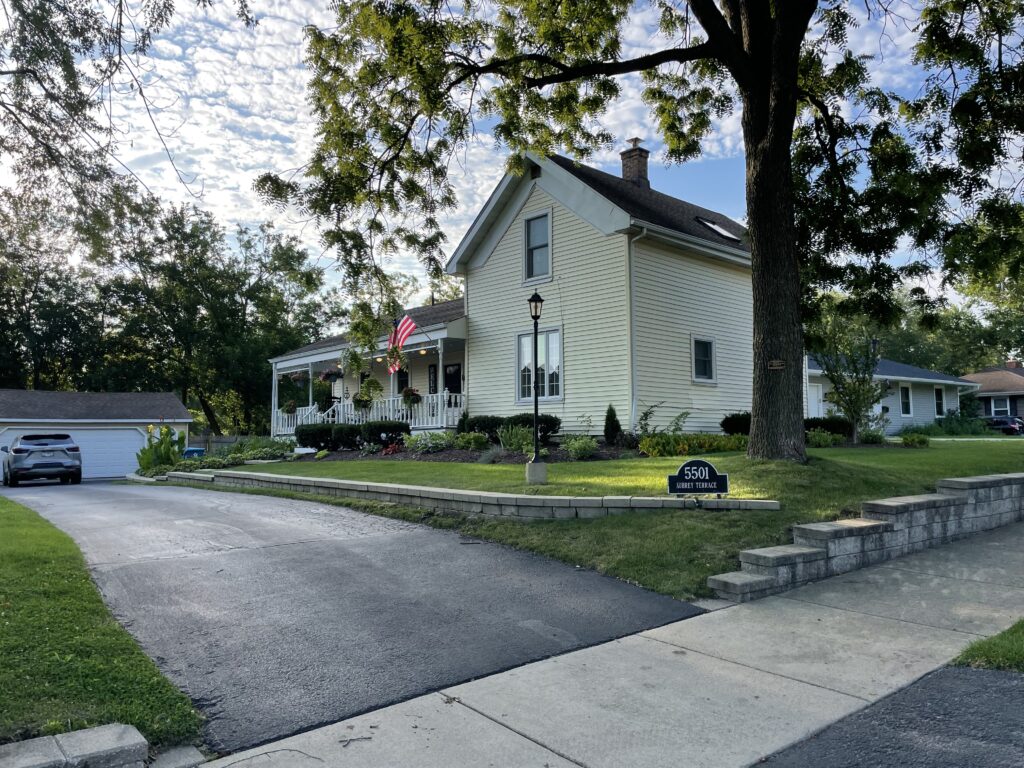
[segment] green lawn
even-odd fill
[[[1021,620],[1005,631],[993,637],[973,642],[955,661],[955,665],[982,668],[1024,672],[1024,620]]]
[[[885,448],[844,448],[813,450],[806,466],[787,462],[753,462],[738,454],[718,454],[706,457],[729,475],[734,497],[778,499],[783,505],[779,512],[665,512],[606,517],[595,520],[546,521],[527,523],[499,520],[466,520],[420,515],[417,519],[548,555],[573,564],[597,569],[666,594],[684,598],[709,594],[704,582],[709,575],[735,569],[739,550],[787,542],[791,524],[858,514],[861,501],[888,496],[933,491],[935,481],[942,478],[1024,470],[1024,441],[1016,442],[946,442],[925,449]],[[551,464],[549,470],[550,483],[541,489],[525,486],[523,465],[490,465],[400,461],[291,462],[247,468],[274,473],[481,490],[562,495],[664,495],[667,477],[682,460],[670,458]],[[420,514],[406,510],[404,516]],[[387,510],[379,505],[373,511]]]
[[[168,682],[130,636],[111,616],[91,580],[82,557],[72,540],[31,510],[0,497],[0,743],[113,722],[129,723],[137,727],[152,744],[171,744],[193,741],[199,735],[201,719],[185,696]]]

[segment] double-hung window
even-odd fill
[[[900,402],[901,416],[910,417],[913,415],[912,404],[911,386],[908,384],[902,384],[899,386]]]
[[[694,338],[692,353],[693,357],[692,376],[694,380],[698,382],[713,383],[716,379],[714,347],[714,340]]]
[[[935,387],[934,394],[935,392],[935,413],[936,417],[940,417],[944,416],[945,412],[944,391],[944,387]]]
[[[561,368],[562,363],[560,330],[556,330],[540,331],[538,338],[538,357],[536,374],[538,383],[538,395],[540,399],[554,399],[561,398],[564,385]],[[522,401],[532,400],[534,376],[533,363],[533,333],[519,334],[517,346],[517,398]]]
[[[550,213],[545,213],[540,215],[528,218],[525,223],[525,254],[524,277],[526,281],[539,280],[550,277],[551,273],[550,224]]]
[[[992,397],[992,416],[1009,416],[1010,412],[1009,401],[1008,397]]]

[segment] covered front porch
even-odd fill
[[[365,357],[362,371],[345,371],[341,360],[350,348],[346,341],[339,339],[333,344],[325,342],[315,349],[304,348],[290,355],[272,360],[273,380],[271,436],[291,436],[299,425],[323,423],[359,424],[375,420],[396,420],[408,422],[412,430],[440,430],[454,428],[466,408],[465,379],[465,340],[457,335],[464,323],[456,322],[437,328],[417,329],[404,346],[406,367],[392,375],[386,371],[384,340],[378,350]],[[385,396],[373,400],[368,407],[359,407],[353,400],[366,377],[374,377],[382,386]],[[402,397],[406,389],[417,390],[411,397]]]

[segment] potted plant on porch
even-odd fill
[[[402,391],[402,398],[403,404],[407,407],[411,407],[418,404],[422,401],[422,397],[417,389],[410,387],[405,387]]]

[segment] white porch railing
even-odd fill
[[[296,409],[294,414],[287,414],[280,410],[275,413],[274,435],[294,434],[295,427],[302,424],[327,423],[357,424],[378,420],[395,420],[409,422],[411,429],[437,429],[454,428],[465,408],[465,394],[445,392],[423,395],[421,401],[414,405],[406,405],[401,397],[386,398],[373,401],[368,409],[356,408],[351,401],[338,401],[325,411],[320,412],[317,406]]]

